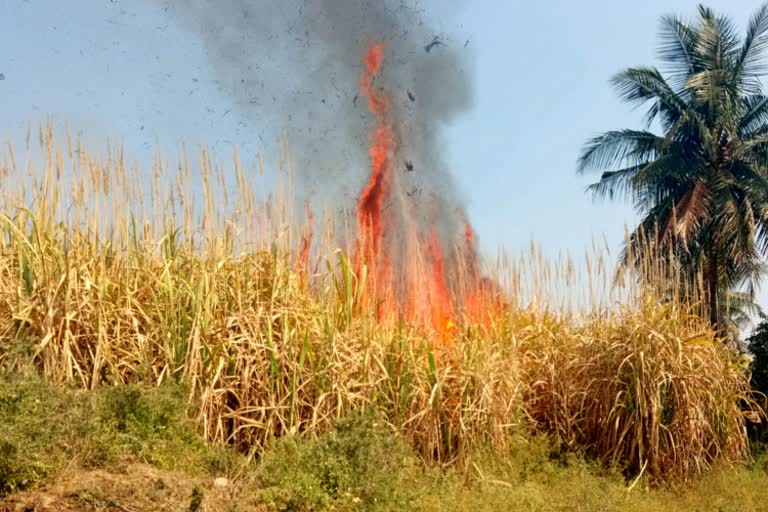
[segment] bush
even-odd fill
[[[260,494],[260,500],[275,510],[291,512],[327,510],[376,510],[410,510],[416,494],[407,483],[409,471],[417,467],[417,460],[399,439],[368,415],[360,415],[338,422],[335,430],[314,440],[301,440],[294,437],[281,438],[265,455],[258,473],[260,482],[265,488]]]
[[[0,375],[0,494],[22,489],[50,474],[57,465],[67,458],[69,453],[79,445],[83,428],[82,415],[83,409],[76,400],[69,403],[70,390],[52,388],[37,378]]]
[[[764,317],[762,321],[758,324],[751,335],[747,340],[748,344],[747,348],[753,359],[750,366],[751,370],[751,386],[757,391],[768,396],[768,320]]]
[[[235,469],[241,457],[235,456],[231,450],[207,446],[196,432],[193,422],[187,414],[187,400],[181,388],[171,385],[152,387],[133,385],[103,388],[96,391],[79,390],[59,385],[50,384],[38,377],[14,373],[0,374],[0,494],[23,489],[73,463],[85,467],[106,466],[126,457],[133,457],[160,467],[222,476]]]
[[[33,477],[29,473],[29,468],[18,458],[18,449],[16,445],[6,440],[0,440],[0,496],[10,492],[24,488],[30,481]]]
[[[192,453],[204,458],[205,447],[195,430],[194,425],[187,413],[187,400],[180,387],[172,384],[167,384],[157,388],[131,384],[105,388],[99,392],[95,402],[95,408],[97,431],[97,444],[107,452],[112,452],[119,455],[130,454],[144,461],[164,467],[174,467],[187,461],[180,460],[180,454]],[[185,450],[177,450],[183,446]]]

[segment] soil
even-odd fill
[[[76,469],[63,471],[57,478],[39,486],[0,499],[0,512],[162,512],[166,511],[219,512],[241,512],[259,509],[247,502],[238,490],[237,484],[230,482],[223,488],[214,485],[214,479],[192,478],[184,474],[161,470],[143,463],[127,460],[107,469]]]

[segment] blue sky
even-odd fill
[[[514,251],[535,239],[550,255],[565,250],[579,255],[594,237],[605,236],[613,248],[619,248],[625,224],[635,222],[630,205],[593,203],[583,190],[595,177],[576,176],[574,164],[585,139],[607,129],[639,127],[641,114],[618,101],[607,80],[625,66],[655,64],[658,22],[662,14],[694,15],[697,2],[685,0],[610,1],[606,0],[553,0],[549,2],[470,0],[458,17],[445,22],[435,16],[434,25],[449,32],[452,26],[469,35],[473,59],[474,107],[446,133],[445,151],[485,251],[494,252],[500,245]],[[107,140],[123,144],[129,157],[145,161],[156,148],[165,148],[172,154],[182,140],[192,146],[206,144],[227,159],[232,142],[238,144],[245,155],[254,154],[261,137],[277,136],[234,113],[211,81],[202,42],[193,34],[181,30],[154,5],[138,0],[0,0],[0,74],[0,117],[3,137],[21,140],[30,124],[34,127],[49,116],[83,134],[92,145],[103,148]],[[730,15],[742,28],[759,3],[745,0],[713,0],[706,4]],[[423,2],[427,15],[439,1]]]

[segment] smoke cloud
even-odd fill
[[[469,74],[470,51],[464,38],[442,33],[431,27],[420,2],[377,0],[178,0],[161,5],[171,18],[183,28],[199,35],[208,54],[211,70],[222,94],[230,98],[234,109],[259,128],[265,140],[275,140],[282,134],[286,134],[299,184],[320,194],[346,195],[351,204],[368,175],[368,134],[372,121],[363,98],[359,94],[359,77],[363,68],[362,57],[366,47],[375,40],[385,43],[385,63],[375,85],[387,89],[392,97],[392,113],[401,139],[396,160],[399,190],[413,199],[431,203],[441,219],[455,218],[459,198],[445,160],[440,134],[443,128],[472,106],[472,90]],[[440,14],[460,13],[461,2],[454,0],[440,2]]]

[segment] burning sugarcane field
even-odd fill
[[[472,0],[71,0],[9,0],[0,8],[0,114],[3,140],[0,150],[0,511],[321,511],[384,510],[768,511],[768,415],[768,322],[762,308],[768,300],[763,282],[768,244],[768,100],[760,80],[768,71],[768,4],[715,0],[708,6],[658,0],[623,8],[606,1],[490,4]]]

